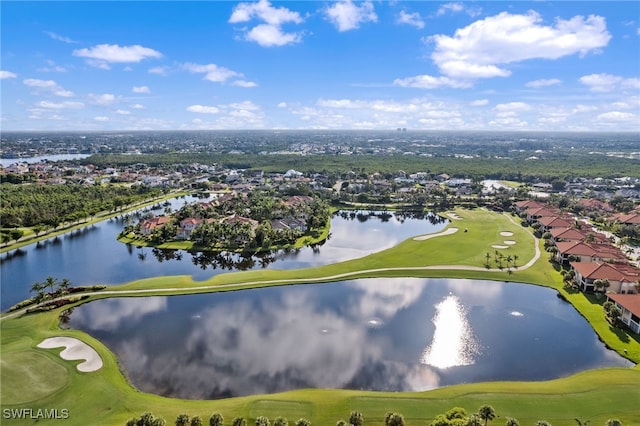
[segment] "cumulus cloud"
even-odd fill
[[[407,13],[406,11],[402,10],[397,18],[396,23],[401,24],[405,24],[413,26],[419,29],[425,28],[425,21],[421,18],[420,14],[416,12],[412,13]]]
[[[605,18],[599,16],[591,15],[587,17],[578,16],[565,20],[557,18],[553,26],[543,25],[541,16],[533,10],[526,14],[518,15],[505,12],[479,20],[463,28],[456,30],[453,36],[438,34],[426,39],[436,45],[431,58],[444,77],[425,75],[395,80],[394,84],[407,87],[420,87],[428,89],[445,86],[454,87],[470,87],[476,79],[511,76],[511,71],[505,65],[533,59],[543,59],[554,60],[565,56],[577,54],[583,55],[595,51],[607,45],[611,37],[606,28]]]
[[[227,68],[212,64],[201,65],[199,64],[187,63],[183,65],[184,69],[192,73],[204,73],[205,75],[204,79],[214,82],[224,82],[230,78],[235,77],[240,77],[243,75]]]
[[[120,46],[116,44],[101,44],[89,48],[77,49],[72,52],[74,56],[86,58],[88,64],[100,68],[109,69],[109,63],[137,63],[150,58],[161,58],[162,54],[156,50],[138,45],[124,46]]]
[[[264,47],[281,46],[289,44],[299,43],[302,39],[302,33],[288,32],[283,31],[282,26],[287,23],[301,24],[304,20],[298,12],[292,11],[284,7],[273,7],[268,0],[261,0],[257,2],[247,2],[239,3],[233,10],[228,22],[232,24],[249,22],[253,20],[256,20],[264,22],[248,30],[244,29],[244,39],[255,42]]]
[[[335,25],[340,32],[348,31],[359,28],[361,23],[372,22],[377,22],[377,15],[375,12],[373,4],[369,1],[362,2],[357,5],[350,0],[342,0],[342,1],[335,3],[324,11],[328,20]]]
[[[245,39],[249,41],[253,41],[264,47],[281,46],[289,44],[299,43],[302,39],[301,33],[285,33],[279,26],[268,24],[261,24],[254,27],[245,34]]]
[[[45,91],[57,96],[64,97],[69,97],[74,96],[73,92],[64,89],[53,80],[27,79],[23,80],[23,82],[26,86]]]
[[[485,106],[489,104],[489,100],[487,99],[480,99],[472,101],[468,104],[471,106],[477,107],[480,106]]]
[[[148,86],[133,86],[132,88],[132,92],[135,93],[143,93],[147,94],[150,93],[150,90]]]
[[[635,114],[627,112],[611,111],[612,112],[603,113],[598,115],[597,118],[599,121],[610,122],[617,122],[615,123],[624,122],[633,122],[638,123],[638,116]]]
[[[526,87],[537,88],[552,86],[561,84],[562,82],[561,80],[557,79],[540,79],[538,80],[530,81],[525,84]]]
[[[168,75],[168,67],[164,66],[161,66],[157,67],[153,67],[148,70],[148,73],[153,74],[161,75],[164,76]]]
[[[214,106],[194,105],[190,105],[192,106],[187,107],[187,111],[204,114],[216,114],[220,112],[220,109]]]
[[[4,70],[0,70],[0,79],[16,78],[17,76],[18,75],[14,73],[9,71]]]
[[[640,88],[640,79],[636,78],[632,78],[626,79],[622,77],[604,73],[598,74],[591,74],[579,78],[579,82],[589,87],[590,91],[595,92],[609,92],[623,88],[637,89]]]
[[[117,101],[119,97],[116,97],[116,95],[108,93],[102,94],[95,94],[91,93],[87,96],[93,101],[93,103],[100,105],[108,105],[113,103]]]

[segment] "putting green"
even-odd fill
[[[35,401],[50,395],[66,386],[69,381],[69,374],[66,368],[47,357],[46,355],[31,351],[3,353],[0,363],[2,404],[13,405],[22,404]]]

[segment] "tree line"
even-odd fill
[[[456,407],[436,416],[427,426],[488,426],[489,422],[495,420],[498,416],[492,405],[484,404],[474,413],[468,414],[464,408]],[[265,416],[258,416],[255,420],[255,426],[311,426],[311,422],[305,418],[301,418],[294,422],[289,422],[285,417],[279,416],[274,419],[273,423]],[[163,418],[157,417],[150,412],[146,412],[138,417],[134,417],[127,421],[126,426],[166,426],[166,422]],[[335,426],[364,426],[365,422],[363,414],[358,411],[351,411],[347,420],[338,420]],[[204,426],[203,419],[199,416],[191,417],[187,414],[183,413],[178,415],[175,421],[175,426]],[[385,414],[384,421],[384,426],[407,426],[404,416],[399,413],[390,411]],[[221,413],[217,412],[210,415],[208,426],[225,426],[225,419]],[[230,426],[248,426],[247,418],[241,417],[236,417],[231,420]],[[520,426],[520,422],[516,418],[506,417],[503,424],[507,426]],[[604,426],[624,426],[620,420],[612,418],[605,421]],[[553,426],[547,420],[539,420],[532,426]],[[578,426],[586,426],[591,421],[574,418]]]
[[[153,167],[195,163],[206,164],[217,164],[234,169],[259,169],[268,172],[283,172],[292,168],[305,173],[344,173],[351,171],[369,174],[377,172],[384,174],[405,170],[407,173],[426,172],[434,175],[446,173],[454,177],[481,179],[513,180],[522,182],[551,181],[555,179],[569,179],[573,177],[599,177],[608,178],[628,176],[640,177],[640,171],[637,160],[613,157],[609,157],[605,160],[600,156],[581,153],[562,155],[556,153],[540,160],[523,161],[526,159],[483,157],[463,159],[450,156],[439,156],[427,157],[416,155],[369,155],[363,154],[343,156],[322,154],[305,156],[281,154],[267,155],[247,154],[171,153],[137,155],[99,154],[77,161],[82,164],[92,164],[104,167],[112,167],[144,163]]]
[[[93,216],[102,211],[115,211],[129,204],[147,199],[162,194],[161,190],[141,185],[129,187],[116,185],[80,185],[76,184],[56,185],[23,185],[1,184],[0,189],[2,196],[0,200],[0,222],[4,228],[31,227],[36,227],[36,233],[42,232],[46,227],[55,228],[65,222],[72,222]]]

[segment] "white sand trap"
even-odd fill
[[[503,241],[504,244],[509,245],[513,245],[517,243],[516,241],[512,240],[507,240]]]
[[[462,218],[455,213],[451,212],[445,214],[449,217],[455,220],[462,220]]]
[[[69,337],[54,337],[43,340],[37,347],[47,349],[66,347],[60,354],[60,357],[65,360],[83,360],[85,361],[77,365],[77,369],[82,372],[91,372],[100,369],[103,365],[102,359],[96,351],[92,347],[81,341],[75,338]]]
[[[453,227],[451,227],[439,233],[432,234],[428,234],[415,237],[412,239],[419,241],[427,240],[431,238],[447,235],[449,235],[457,232],[459,228]]]
[[[513,232],[507,231],[504,231],[500,232],[500,235],[505,237],[509,237],[514,235]]]
[[[506,245],[493,245],[490,247],[497,249],[506,249],[510,246]]]

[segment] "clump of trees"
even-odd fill
[[[616,326],[622,314],[621,310],[611,301],[608,301],[603,304],[603,310],[606,318],[612,325]]]

